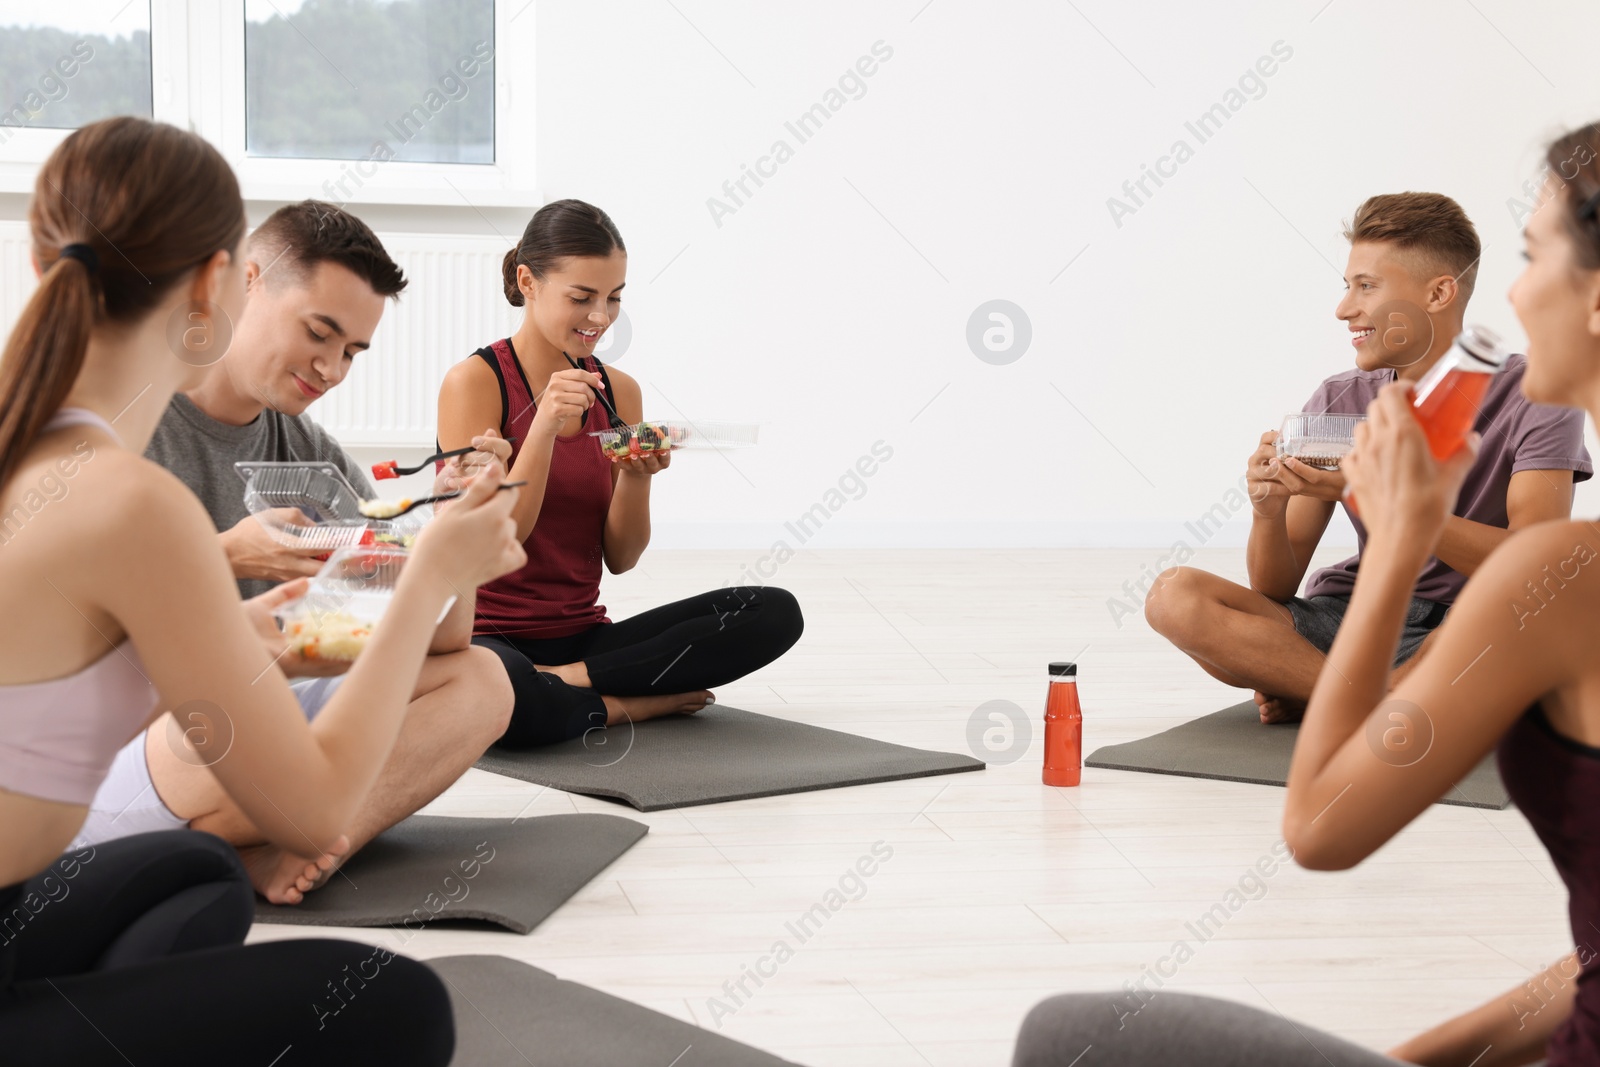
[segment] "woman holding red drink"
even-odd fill
[[[1330,870],[1352,868],[1383,845],[1445,793],[1486,755],[1494,751],[1508,791],[1540,837],[1567,887],[1575,951],[1526,983],[1381,1054],[1244,1005],[1169,991],[1121,1013],[1122,994],[1055,997],[1036,1007],[1022,1026],[1014,1067],[1098,1067],[1150,1063],[1357,1067],[1401,1063],[1486,1067],[1543,1062],[1552,1067],[1600,1064],[1600,955],[1591,948],[1600,924],[1600,659],[1592,653],[1600,603],[1600,537],[1593,522],[1553,520],[1517,531],[1474,573],[1437,633],[1435,649],[1389,693],[1389,675],[1412,583],[1432,552],[1476,451],[1476,440],[1442,461],[1436,458],[1405,383],[1388,385],[1371,406],[1344,469],[1369,534],[1348,612],[1308,704],[1291,765],[1283,824],[1284,839],[1302,866]],[[1532,401],[1584,410],[1600,417],[1600,128],[1597,122],[1550,145],[1548,193],[1525,229],[1527,266],[1509,296],[1529,339],[1522,391]],[[1527,990],[1546,993],[1531,1011]]]

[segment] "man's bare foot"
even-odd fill
[[[302,902],[305,895],[323,884],[347,857],[350,841],[342,834],[330,850],[312,861],[271,844],[238,848],[241,860],[257,893],[273,904],[293,905]]]
[[[1297,723],[1303,718],[1306,705],[1303,701],[1297,701],[1290,698],[1274,696],[1258,691],[1254,695],[1254,699],[1257,704],[1262,724]]]
[[[688,693],[650,696],[619,697],[607,695],[603,697],[608,713],[607,725],[615,725],[625,721],[638,722],[671,714],[695,712],[714,702],[714,696],[709,690]]]

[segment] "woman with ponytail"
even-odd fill
[[[650,540],[650,492],[653,479],[671,465],[670,452],[614,462],[605,457],[593,432],[611,428],[604,405],[595,401],[602,391],[627,424],[642,422],[642,390],[632,377],[598,362],[594,348],[619,313],[628,260],[620,233],[606,212],[579,200],[561,200],[540,208],[503,262],[503,287],[508,302],[526,310],[517,334],[485,346],[450,370],[441,389],[438,424],[442,449],[461,447],[489,427],[514,440],[509,479],[529,482],[516,508],[517,535],[523,542],[528,562],[518,571],[479,589],[474,641],[499,654],[517,694],[511,724],[501,743],[510,746],[547,744],[583,735],[592,728],[702,709],[714,699],[709,689],[734,681],[777,659],[799,639],[804,623],[794,596],[774,587],[735,587],[704,593],[613,623],[598,600],[602,562],[614,575],[634,568]]]
[[[1434,461],[1404,383],[1388,385],[1370,407],[1344,468],[1369,536],[1348,611],[1305,712],[1290,768],[1282,828],[1285,842],[1302,867],[1345,870],[1368,858],[1494,751],[1508,792],[1540,838],[1569,893],[1568,916],[1577,950],[1505,993],[1400,1045],[1386,1056],[1254,1007],[1177,992],[1137,990],[1058,996],[1035,1007],[1022,1025],[1013,1067],[1108,1067],[1175,1062],[1200,1067],[1382,1067],[1399,1063],[1496,1067],[1542,1062],[1549,1067],[1600,1065],[1600,955],[1593,946],[1600,927],[1600,658],[1593,654],[1600,609],[1600,539],[1595,522],[1553,519],[1515,532],[1474,573],[1436,634],[1436,649],[1388,693],[1388,679],[1414,581],[1433,550],[1476,453],[1476,441],[1442,463]],[[1580,409],[1600,421],[1600,127],[1599,122],[1565,135],[1547,149],[1548,184],[1524,234],[1527,265],[1508,295],[1529,340],[1521,389],[1530,401]]]
[[[0,1057],[8,1064],[229,1064],[277,1062],[304,1064],[447,1064],[454,1045],[449,1001],[438,978],[424,966],[372,947],[328,940],[288,940],[242,947],[253,916],[253,890],[235,851],[216,837],[188,830],[141,834],[65,854],[116,751],[166,710],[174,712],[173,751],[204,762],[273,845],[308,858],[304,889],[328,871],[346,846],[342,832],[390,753],[437,618],[451,591],[500,576],[523,562],[511,515],[515,492],[495,493],[499,478],[485,474],[419,538],[388,614],[328,707],[308,725],[278,663],[291,663],[270,611],[304,586],[295,582],[243,604],[207,513],[181,483],[141,455],[173,393],[194,387],[226,347],[227,326],[244,304],[244,211],[237,182],[218,152],[196,135],[141,119],[118,117],[72,132],[42,166],[28,213],[39,283],[0,356],[0,950]]]

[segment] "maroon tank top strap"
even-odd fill
[[[473,355],[482,359],[490,369],[497,381],[502,407],[502,413],[500,427],[504,431],[505,416],[510,407],[507,391],[506,379],[502,368],[492,346],[485,346],[474,351]]]
[[[531,387],[521,367],[509,338],[503,338],[475,351],[474,355],[483,359],[495,375],[500,393],[502,408],[500,427],[501,436],[513,440],[512,463],[520,452],[520,444],[526,437],[535,413],[535,405]]]

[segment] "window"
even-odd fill
[[[479,206],[521,206],[534,199],[533,102],[534,16],[525,0],[87,0],[46,5],[40,0],[0,0],[0,108],[12,106],[16,121],[0,113],[0,192],[31,191],[38,165],[73,127],[114,113],[141,114],[195,130],[218,146],[238,174],[247,199]],[[525,112],[515,138],[505,110],[512,100]],[[93,54],[87,61],[74,57],[73,46]],[[501,54],[523,57],[520,62],[496,62]],[[36,15],[53,7],[71,14]]]
[[[246,147],[250,156],[360,160],[376,154],[400,161],[478,164],[494,164],[494,0],[371,0],[335,5],[276,0],[247,0],[245,7]]]
[[[0,133],[0,146],[14,140],[24,128],[68,130],[116,114],[152,115],[152,95],[149,3],[124,0],[84,0],[71,6],[0,0]]]

